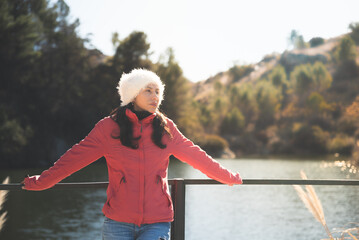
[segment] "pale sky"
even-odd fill
[[[266,55],[274,52],[281,53],[288,48],[288,38],[291,30],[295,29],[308,41],[313,37],[332,38],[348,32],[348,27],[351,22],[359,22],[359,0],[303,0],[299,1],[281,0],[220,0],[98,0],[64,0],[69,6],[72,20],[79,18],[80,22],[79,33],[82,38],[88,36],[91,40],[92,45],[107,55],[113,55],[114,51],[111,41],[112,32],[118,32],[121,40],[128,36],[132,31],[143,31],[147,36],[147,40],[151,45],[150,49],[153,53],[151,60],[156,62],[169,46],[173,48],[176,59],[183,70],[185,77],[194,82],[206,79],[237,64],[245,64],[258,62]]]

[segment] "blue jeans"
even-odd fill
[[[164,222],[149,224],[143,224],[140,226],[131,223],[119,222],[105,217],[102,232],[102,239],[105,240],[170,240],[170,234],[171,222]]]

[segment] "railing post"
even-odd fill
[[[173,203],[174,209],[174,222],[172,223],[171,236],[171,240],[184,240],[185,238],[185,184],[184,179],[173,179],[173,183],[171,189],[171,195]]]

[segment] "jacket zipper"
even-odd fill
[[[140,122],[140,127],[141,137],[139,141],[139,150],[140,158],[139,167],[140,179],[139,184],[140,182],[139,190],[140,188],[139,207],[139,211],[140,213],[138,225],[142,224],[144,216],[144,200],[145,202],[144,195],[145,195],[144,190],[145,192],[144,185],[144,161],[145,161],[144,156],[144,150],[142,134],[143,128],[141,120]]]

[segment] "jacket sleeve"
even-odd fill
[[[236,184],[242,184],[242,180],[239,173],[233,173],[225,168],[221,165],[198,146],[184,136],[178,129],[174,123],[170,120],[168,120],[168,124],[170,128],[173,138],[171,144],[171,151],[174,156],[180,160],[186,163],[199,170],[210,178],[225,184],[231,185]]]
[[[70,149],[56,161],[52,167],[42,172],[41,175],[37,175],[25,178],[24,181],[24,188],[27,190],[37,190],[35,191],[44,190],[50,188],[68,176],[86,166],[95,161],[104,155],[105,151],[105,137],[103,119],[97,123],[90,133],[81,141]]]

